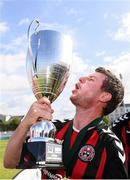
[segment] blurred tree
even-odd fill
[[[12,119],[8,121],[2,120],[0,122],[0,130],[3,131],[12,131],[16,129],[20,122],[20,118],[19,117],[16,117],[12,118]]]
[[[20,119],[17,117],[16,117],[10,121],[9,126],[10,131],[11,130],[15,130],[19,124],[20,123]]]

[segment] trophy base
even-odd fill
[[[30,142],[24,143],[23,148],[21,155],[21,158],[19,164],[17,168],[24,169],[40,168],[53,169],[61,168],[63,167],[62,158],[62,145],[54,142],[46,142],[40,141],[38,142]]]

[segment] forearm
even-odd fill
[[[7,168],[15,168],[18,164],[20,160],[21,153],[23,145],[24,142],[28,131],[31,126],[36,123],[39,118],[40,117],[44,119],[52,120],[52,115],[53,111],[51,108],[51,106],[49,100],[46,98],[42,98],[38,101],[33,103],[28,112],[21,123],[20,124],[9,141],[5,152],[4,162],[4,166]]]
[[[29,128],[24,121],[22,121],[12,136],[9,141],[5,152],[4,161],[4,166],[7,168],[15,168],[17,166],[20,159],[22,149],[23,145],[23,141],[24,142]]]

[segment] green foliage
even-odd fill
[[[20,119],[18,117],[14,117],[13,119],[8,121],[2,120],[0,122],[0,130],[3,131],[12,131],[16,129],[20,122]]]
[[[15,119],[11,120],[10,125],[10,130],[15,130],[19,124],[20,122],[21,121],[17,118],[13,118]]]

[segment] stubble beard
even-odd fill
[[[72,95],[70,97],[70,102],[71,100],[72,104],[76,106],[77,104],[78,106],[78,97],[76,95],[76,97]]]

